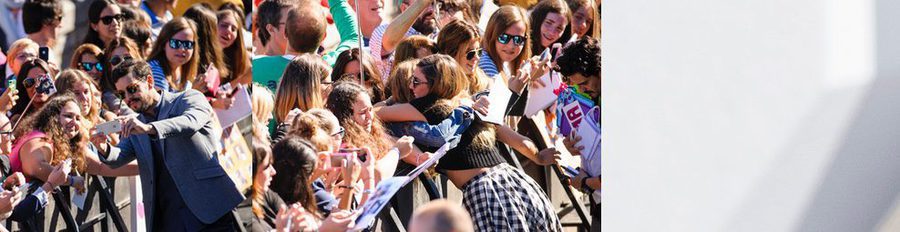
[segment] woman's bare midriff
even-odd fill
[[[488,171],[491,167],[486,167],[482,168],[478,168],[462,170],[447,170],[446,173],[450,181],[458,188],[462,190],[462,186],[469,182],[472,178],[478,175]]]

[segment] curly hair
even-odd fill
[[[28,133],[34,130],[37,130],[47,134],[47,140],[52,146],[52,150],[51,159],[47,161],[53,166],[69,158],[72,158],[75,170],[83,173],[86,169],[85,154],[87,150],[88,138],[86,127],[82,126],[76,136],[69,138],[59,122],[58,118],[65,105],[72,103],[79,105],[73,96],[69,93],[56,94],[37,112],[24,118],[20,126],[19,124],[14,133],[15,137],[22,138]]]
[[[601,71],[601,50],[599,41],[589,36],[586,36],[563,48],[562,53],[556,60],[557,65],[554,69],[566,77],[580,72],[584,77],[595,76],[599,76]]]
[[[345,81],[337,83],[328,98],[325,107],[333,113],[345,130],[344,142],[355,147],[369,147],[377,159],[381,159],[390,148],[390,143],[385,138],[385,130],[380,120],[373,113],[372,125],[370,131],[355,122],[353,118],[354,112],[352,106],[358,99],[361,94],[367,94],[366,90],[360,85],[354,82]]]
[[[310,142],[295,135],[289,135],[273,146],[272,151],[273,156],[272,163],[276,172],[271,184],[271,189],[275,192],[283,199],[286,204],[292,204],[298,202],[309,212],[318,216],[318,212],[314,195],[309,178],[316,166],[317,160],[317,156],[316,151]]]

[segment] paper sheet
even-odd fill
[[[508,103],[512,93],[507,86],[502,77],[498,75],[493,78],[494,82],[491,84],[490,91],[488,95],[488,100],[490,104],[487,115],[477,114],[481,119],[483,121],[500,125],[504,124],[503,120]]]
[[[355,227],[350,231],[360,231],[370,226],[374,221],[380,211],[389,203],[391,198],[395,195],[398,190],[403,187],[410,178],[405,176],[401,176],[399,177],[392,177],[381,181],[376,188],[375,191],[361,208],[363,212],[355,219]]]
[[[228,127],[240,120],[251,115],[252,113],[252,105],[251,100],[249,94],[244,86],[239,85],[237,91],[234,96],[234,103],[231,108],[226,110],[218,109],[214,109],[216,114],[219,119],[220,125],[224,128]]]
[[[530,118],[534,116],[539,111],[547,108],[557,101],[558,95],[554,92],[562,85],[559,76],[561,74],[550,71],[539,79],[544,83],[544,86],[540,88],[533,88],[529,87],[528,101],[526,103],[526,107],[524,112],[524,116]]]

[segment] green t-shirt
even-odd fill
[[[261,84],[265,86],[273,93],[275,93],[283,73],[290,60],[288,57],[282,56],[262,56],[252,60],[252,76],[253,81]]]
[[[281,78],[286,67],[291,60],[288,56],[262,56],[252,60],[252,76],[253,82],[259,83],[265,86],[274,94],[275,94]],[[271,120],[268,126],[270,133],[274,133],[274,131],[276,124],[275,120]]]

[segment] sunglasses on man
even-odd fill
[[[130,56],[113,56],[109,61],[111,65],[115,66],[125,61],[128,61],[134,59]]]
[[[139,91],[139,83],[134,83],[126,87],[125,91],[116,91],[116,96],[120,99],[125,99],[126,97],[126,91],[128,95],[129,94],[133,95]]]

